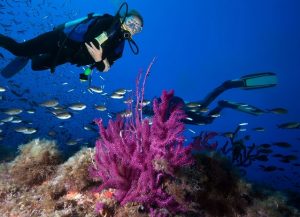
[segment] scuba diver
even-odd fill
[[[9,37],[0,34],[0,46],[18,57],[2,70],[3,77],[11,77],[23,68],[31,58],[32,62],[31,69],[36,71],[50,69],[53,74],[56,66],[69,62],[78,66],[90,66],[80,76],[80,80],[87,80],[93,68],[97,68],[100,71],[104,72],[108,71],[114,62],[122,56],[125,40],[128,40],[131,49],[136,55],[138,52],[138,48],[135,42],[133,41],[132,36],[142,31],[143,23],[143,17],[135,10],[128,11],[128,7],[127,3],[123,3],[115,16],[107,14],[101,15],[92,13],[83,18],[60,25],[56,27],[51,31],[40,35],[30,40],[20,43]],[[124,5],[126,9],[125,15],[121,16],[120,12]],[[135,45],[135,51],[133,47]]]
[[[247,90],[272,87],[277,84],[277,78],[275,73],[269,72],[262,72],[264,73],[259,73],[247,75],[244,76],[239,79],[231,80],[226,81],[216,88],[203,99],[202,101],[186,102],[181,98],[177,96],[173,96],[169,103],[169,110],[172,110],[176,105],[181,104],[183,109],[188,116],[182,121],[187,124],[198,125],[203,125],[212,123],[214,119],[220,116],[220,112],[225,108],[229,108],[233,109],[250,114],[254,115],[258,115],[266,113],[265,111],[256,107],[249,105],[245,103],[238,103],[230,101],[224,100],[218,101],[218,105],[213,109],[209,111],[208,106],[221,94],[225,91],[232,88],[239,88]],[[153,116],[153,102],[143,107],[143,114],[149,117]],[[157,98],[158,102],[162,102],[160,98]]]

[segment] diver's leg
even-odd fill
[[[13,39],[4,35],[0,34],[0,47],[2,47],[6,49],[13,54],[17,56],[22,56],[29,57],[45,53],[50,53],[54,52],[58,50],[58,43],[60,38],[60,34],[62,34],[58,31],[52,31],[45,33],[38,36],[37,37],[27,41],[20,43],[17,42]]]
[[[57,59],[57,57],[55,53],[53,54],[46,54],[33,56],[31,59],[32,59],[32,66],[31,64],[32,70],[37,71],[46,70],[51,68],[55,64],[56,66],[59,65],[63,64],[67,62],[67,60],[63,57]]]

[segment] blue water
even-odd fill
[[[292,144],[291,148],[273,147],[274,153],[294,154],[299,157],[300,129],[289,130],[285,129],[278,129],[277,125],[285,122],[300,121],[300,90],[299,86],[300,56],[300,2],[296,0],[233,1],[229,0],[197,1],[174,1],[168,0],[138,1],[128,0],[129,7],[137,9],[143,16],[145,24],[142,33],[133,37],[141,49],[138,57],[132,54],[127,43],[122,57],[113,66],[108,73],[93,73],[93,85],[104,85],[106,93],[111,93],[118,88],[135,89],[135,80],[139,69],[146,70],[153,58],[157,57],[146,85],[145,99],[150,99],[161,94],[162,90],[175,89],[175,94],[187,101],[201,100],[214,88],[226,80],[235,79],[247,74],[261,72],[275,72],[278,77],[278,86],[271,88],[247,91],[236,89],[230,90],[221,95],[209,108],[213,108],[217,101],[223,99],[247,103],[263,109],[282,107],[288,109],[288,114],[278,115],[269,113],[259,116],[255,116],[227,109],[212,124],[205,126],[186,126],[196,132],[207,131],[225,132],[234,130],[239,123],[247,122],[247,132],[240,132],[241,135],[251,135],[251,142],[258,144],[285,141]],[[83,129],[84,125],[89,123],[96,117],[108,120],[110,114],[126,109],[125,105],[117,100],[88,92],[88,84],[79,82],[79,74],[84,70],[68,64],[58,67],[53,75],[49,71],[33,72],[29,65],[20,73],[8,81],[1,77],[0,86],[7,87],[7,91],[1,94],[3,99],[0,103],[1,108],[16,108],[30,109],[29,101],[38,103],[54,98],[59,100],[61,106],[76,102],[81,102],[87,104],[87,109],[74,113],[72,118],[64,121],[55,118],[47,109],[38,107],[34,115],[23,112],[20,116],[24,120],[32,122],[32,126],[39,129],[36,134],[25,136],[14,131],[15,124],[6,124],[1,126],[3,139],[0,145],[14,148],[35,137],[50,138],[47,134],[52,128],[59,134],[56,138],[62,150],[66,153],[78,150],[80,146],[66,146],[65,142],[70,138],[82,138],[91,145],[98,135],[94,132],[88,132]],[[21,41],[26,40],[46,31],[50,31],[55,26],[66,21],[84,16],[90,12],[115,14],[121,1],[46,0],[16,1],[1,1],[0,18],[0,32]],[[289,189],[300,192],[300,178],[299,167],[282,163],[271,157],[268,162],[255,162],[248,168],[247,177],[251,180],[266,183],[280,189]],[[260,164],[281,166],[285,171],[264,172],[258,168]],[[0,68],[4,67],[13,56],[1,48],[0,52],[6,58],[0,58]],[[93,109],[94,104],[106,104],[108,111],[100,112]],[[257,132],[250,129],[256,127],[264,127],[266,132]],[[185,134],[189,140],[195,134],[187,130]],[[21,98],[14,95],[11,90],[23,93]],[[20,101],[22,97],[28,100],[27,102]],[[1,119],[7,116],[1,113]],[[300,163],[299,159],[292,163]]]

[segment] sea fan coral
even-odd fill
[[[164,91],[161,97],[161,104],[154,100],[154,113],[152,126],[148,120],[141,118],[140,108],[137,106],[135,114],[131,120],[127,121],[119,117],[114,121],[110,120],[106,129],[101,119],[95,120],[100,129],[99,133],[101,137],[96,141],[96,152],[93,166],[89,169],[93,178],[99,178],[104,182],[96,191],[101,191],[108,188],[113,188],[116,190],[114,196],[115,198],[122,206],[129,202],[137,202],[143,204],[149,210],[153,207],[165,208],[172,212],[178,210],[182,210],[183,206],[179,205],[173,198],[163,190],[162,184],[166,178],[173,176],[175,171],[181,167],[192,164],[191,148],[183,146],[184,138],[182,134],[185,125],[180,121],[186,116],[179,106],[175,106],[171,110],[168,103],[174,94],[173,90],[169,92]],[[137,95],[137,101],[139,101],[138,93]],[[102,208],[101,204],[98,208]]]
[[[218,142],[211,143],[210,140],[214,138],[214,137],[218,135],[218,133],[214,132],[202,132],[197,136],[192,138],[194,138],[194,139],[191,144],[191,147],[192,145],[194,151],[202,152],[203,151],[214,151],[216,150],[218,146]]]

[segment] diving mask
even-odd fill
[[[130,16],[125,19],[125,24],[132,32],[134,34],[138,33],[142,31],[142,27],[141,25],[134,16]]]

